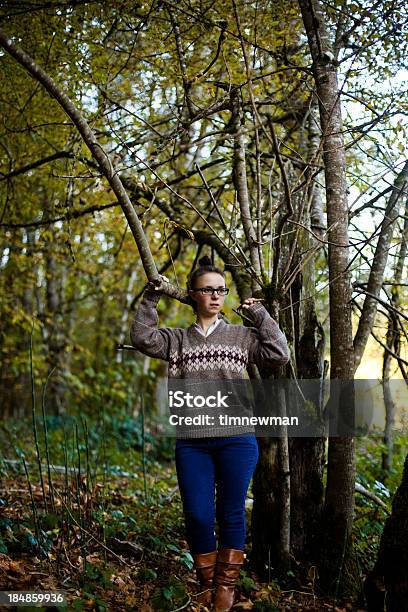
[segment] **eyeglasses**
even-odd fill
[[[209,295],[209,294],[214,295],[215,292],[219,295],[224,295],[228,294],[229,290],[229,288],[223,287],[219,288],[206,287],[202,288],[193,289],[194,292],[201,292],[202,294]]]

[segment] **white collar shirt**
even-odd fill
[[[221,321],[223,319],[219,318],[218,318],[211,324],[207,330],[206,334],[201,326],[197,323],[194,323],[194,327],[204,336],[206,337],[210,335],[215,329]]]

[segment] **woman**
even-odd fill
[[[247,492],[258,458],[258,447],[253,427],[219,427],[215,426],[185,429],[177,436],[175,453],[178,482],[185,516],[187,539],[202,590],[198,598],[200,603],[210,607],[212,600],[212,589],[215,585],[214,605],[216,612],[230,611],[234,603],[234,588],[243,562],[246,530],[245,517],[245,501]],[[261,303],[252,298],[247,298],[242,305],[255,327],[228,324],[219,315],[228,292],[223,271],[213,265],[207,256],[199,260],[200,266],[190,275],[188,290],[197,321],[187,328],[158,328],[157,304],[160,298],[160,288],[148,286],[131,325],[131,338],[133,345],[145,354],[169,361],[169,378],[209,380],[243,380],[247,363],[282,365],[289,361],[289,352],[285,336]],[[218,550],[214,530],[215,516],[219,527]]]

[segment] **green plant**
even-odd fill
[[[155,610],[159,610],[165,612],[169,612],[175,608],[180,606],[186,603],[188,596],[186,589],[182,582],[172,576],[166,585],[155,590],[150,600],[150,603]]]
[[[150,568],[140,568],[138,572],[137,573],[137,578],[142,581],[146,582],[157,579],[157,575],[156,571]]]
[[[95,585],[106,587],[111,586],[110,577],[112,572],[108,569],[104,569],[96,565],[85,561],[85,566],[83,571],[80,576],[80,584],[83,586],[84,590],[91,591]]]
[[[256,584],[252,578],[243,570],[241,570],[239,579],[237,582],[237,586],[244,594],[248,596],[251,592],[257,588]]]
[[[279,610],[273,603],[266,601],[259,600],[254,602],[253,609],[257,611],[258,612],[279,612]]]
[[[190,571],[193,569],[194,561],[192,555],[188,552],[184,551],[180,556],[180,563],[184,566]]]
[[[402,468],[406,453],[406,440],[402,434],[395,435],[394,443],[393,466],[387,477],[386,484],[383,480],[384,475],[382,469],[382,455],[384,448],[382,432],[377,432],[372,435],[356,439],[356,461],[357,481],[383,501],[390,509],[392,497],[401,479]],[[387,515],[384,509],[374,501],[362,495],[356,495],[356,509],[353,529],[355,546],[358,556],[360,565],[364,573],[370,570],[376,558],[380,539]]]

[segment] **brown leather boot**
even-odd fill
[[[244,551],[227,548],[223,548],[218,551],[215,575],[215,582],[216,588],[214,606],[215,604],[215,612],[228,612],[234,604],[235,592],[235,585],[239,575],[241,567],[244,561]]]
[[[212,603],[213,586],[213,581],[217,556],[217,551],[206,553],[193,554],[194,565],[200,585],[200,593],[196,599],[197,602],[206,606],[210,607]]]

